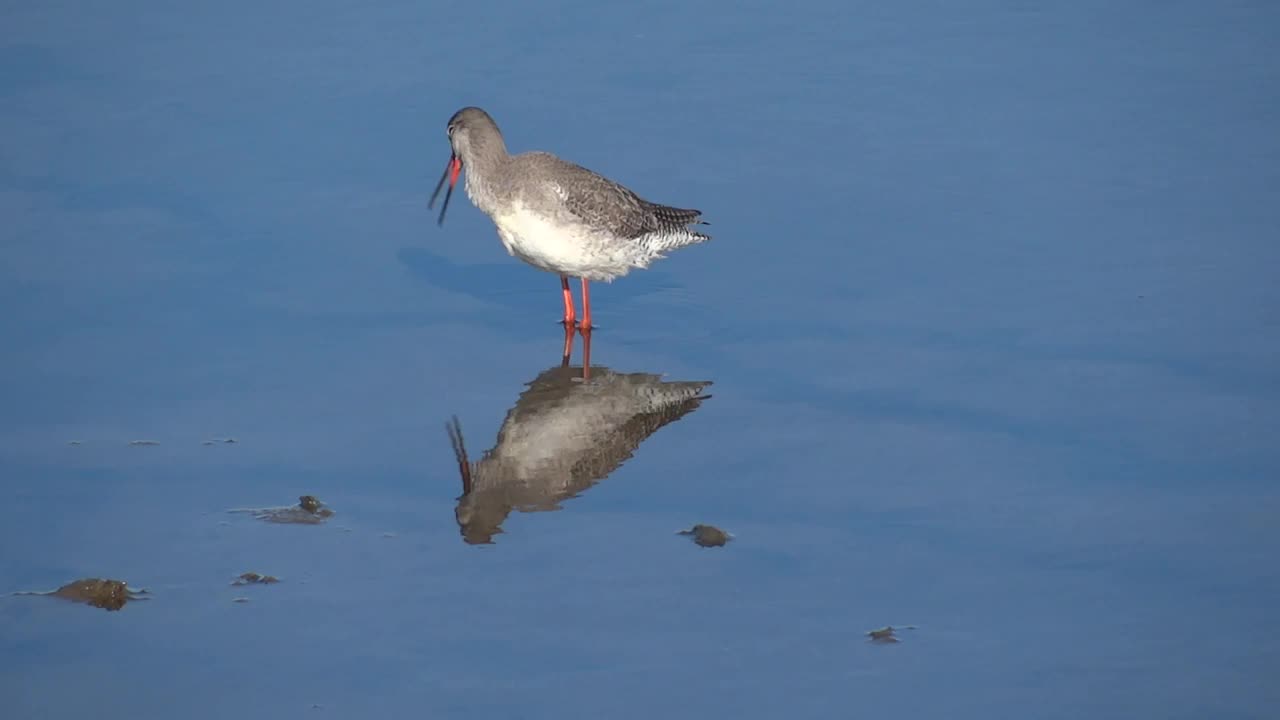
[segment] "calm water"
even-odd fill
[[[0,692],[7,717],[808,717],[1267,718],[1280,700],[1280,569],[1280,282],[1280,57],[1276,3],[690,3],[320,3],[190,9],[162,3],[6,5],[0,41],[0,590],[47,590],[84,576],[122,578],[155,594],[116,613],[37,597],[0,597]],[[455,513],[463,486],[443,422],[457,414],[474,460],[485,452],[528,383],[560,365],[558,281],[505,255],[488,219],[459,197],[442,231],[424,205],[449,153],[443,125],[464,104],[487,107],[515,150],[549,149],[622,181],[654,200],[703,209],[715,239],[611,285],[595,286],[592,361],[613,371],[709,382],[711,398],[641,441],[628,461],[553,512],[511,512],[490,545],[465,544]],[[315,493],[338,513],[323,526],[268,525],[225,510],[286,504]],[[673,533],[701,521],[735,533],[728,548],[702,550]],[[888,624],[917,624],[897,645],[869,644],[863,632]],[[281,576],[279,586],[231,588],[228,581],[248,569]]]

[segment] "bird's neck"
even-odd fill
[[[466,154],[463,158],[464,168],[470,168],[478,175],[484,177],[491,177],[510,156],[501,135],[495,132],[491,134],[479,135],[472,138]]]
[[[488,140],[482,145],[473,145],[463,160],[463,167],[466,174],[465,181],[467,195],[478,207],[487,212],[494,208],[502,192],[503,167],[510,157],[503,142],[500,138]]]

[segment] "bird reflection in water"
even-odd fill
[[[575,335],[579,332],[572,324],[566,323],[561,368],[569,367]],[[583,355],[582,374],[583,380],[589,380],[591,376],[590,358],[591,350],[591,330],[580,330],[583,343]]]
[[[456,416],[446,426],[459,467],[463,491],[456,508],[456,517],[463,540],[469,544],[490,544],[511,511],[533,512],[559,510],[560,503],[589,489],[629,459],[642,442],[661,428],[696,410],[708,396],[701,393],[712,381],[665,381],[657,374],[615,372],[606,367],[592,368],[590,381],[581,378],[577,369],[564,363],[540,373],[521,394],[503,422],[495,446],[474,463],[470,461]]]

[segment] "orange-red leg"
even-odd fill
[[[561,276],[564,308],[563,322],[566,326],[571,328],[574,326],[576,316],[572,296],[567,276]]]
[[[582,290],[583,318],[579,329],[584,333],[589,333],[592,328],[590,307],[588,279],[583,278],[581,282]]]

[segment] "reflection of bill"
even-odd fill
[[[633,454],[642,442],[660,428],[689,414],[710,396],[701,394],[711,381],[664,382],[659,375],[639,373],[620,374],[603,367],[592,368],[591,381],[584,383],[575,369],[559,365],[543,372],[531,382],[504,419],[495,446],[476,462],[470,462],[457,418],[446,424],[459,467],[463,490],[455,513],[463,539],[470,544],[491,544],[493,535],[502,532],[500,526],[513,509],[525,512],[557,510],[561,501],[577,496],[610,474]]]

